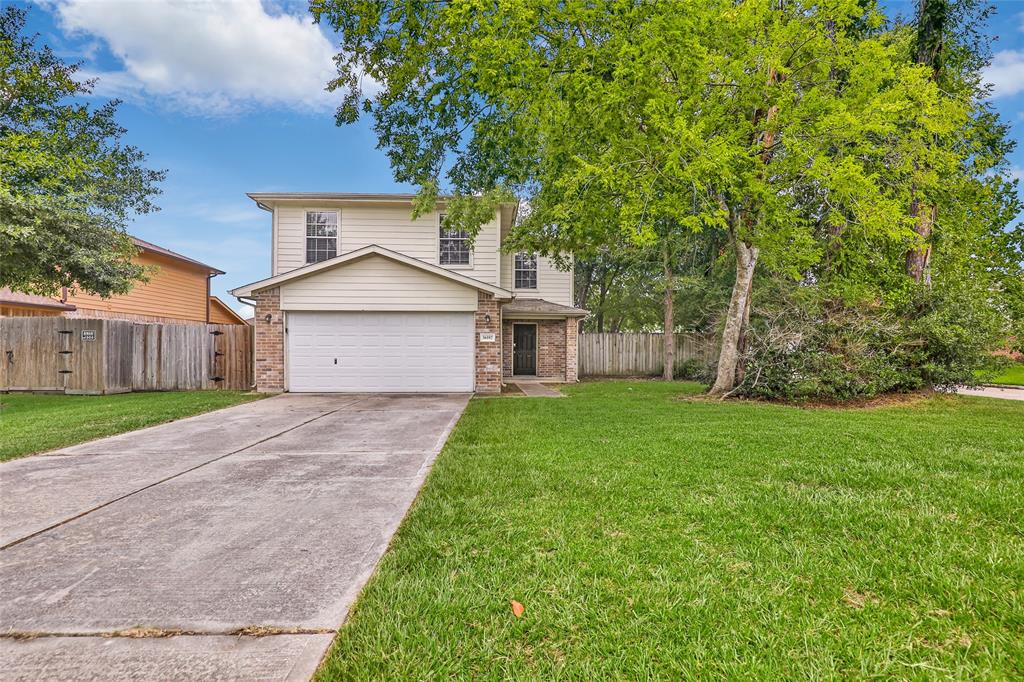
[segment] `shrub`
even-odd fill
[[[923,291],[912,300],[898,306],[854,305],[815,300],[812,293],[805,291],[774,305],[762,307],[753,314],[747,340],[745,377],[735,394],[751,397],[790,400],[822,399],[844,401],[868,398],[886,393],[912,391],[927,388],[945,390],[977,383],[976,370],[992,363],[991,353],[1006,329],[1003,320],[977,291]]]

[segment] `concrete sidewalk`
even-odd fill
[[[1024,400],[1024,388],[1006,388],[991,386],[984,386],[976,389],[964,388],[958,389],[957,393],[961,395],[986,397],[1013,400]]]
[[[0,679],[308,679],[414,498],[436,456],[469,399],[464,395],[404,396],[285,395],[0,465],[0,627]]]

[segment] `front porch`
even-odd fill
[[[577,338],[579,321],[587,314],[584,310],[537,299],[517,299],[502,306],[502,377],[504,382],[527,383],[532,381],[551,383],[571,383],[577,381]]]

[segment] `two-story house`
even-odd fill
[[[259,391],[328,392],[498,392],[504,379],[532,377],[554,382],[576,382],[578,324],[587,311],[573,307],[573,274],[536,255],[503,253],[500,248],[514,221],[516,205],[502,206],[471,243],[464,232],[446,227],[443,199],[432,212],[412,220],[413,194],[255,193],[247,195],[273,216],[271,277],[233,290],[232,294],[254,305],[256,381]]]

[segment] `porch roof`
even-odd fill
[[[517,298],[502,306],[502,315],[504,319],[553,319],[575,317],[585,317],[589,314],[587,310],[555,303],[537,298]]]

